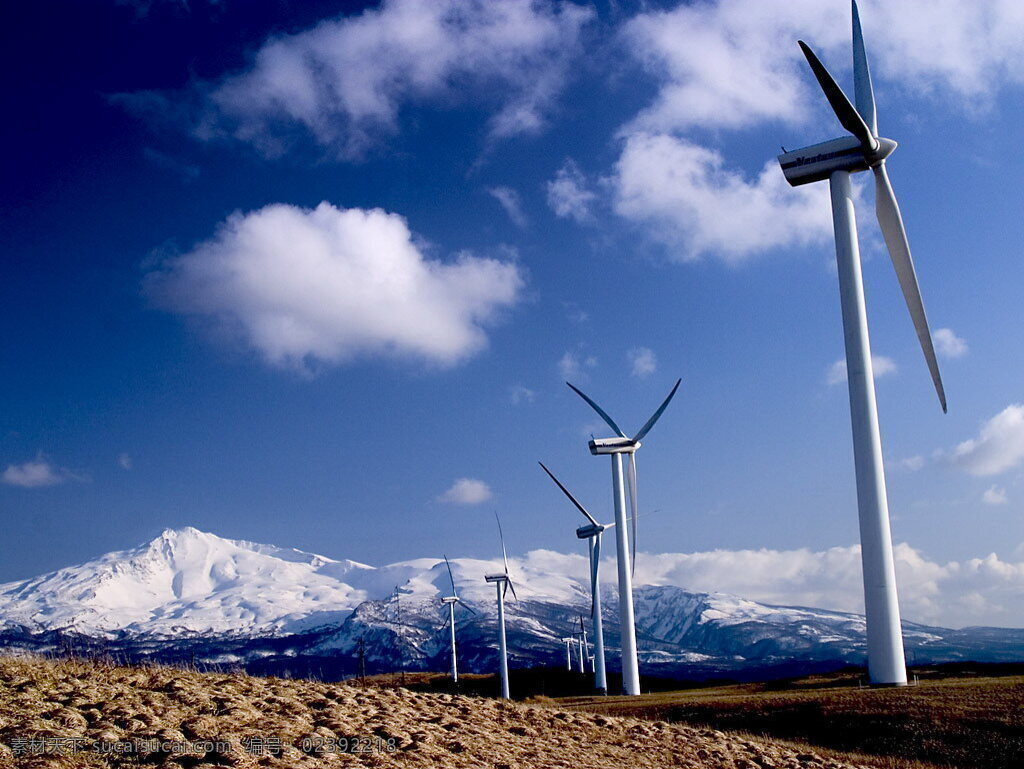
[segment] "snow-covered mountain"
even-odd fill
[[[165,531],[150,543],[28,580],[0,585],[0,646],[38,650],[106,650],[139,658],[239,664],[256,671],[317,672],[335,677],[355,671],[361,654],[369,670],[445,669],[447,649],[441,627],[447,614],[439,599],[451,590],[443,559],[425,558],[378,567],[273,546],[225,539],[190,528]],[[643,585],[634,590],[641,659],[650,674],[702,676],[783,667],[862,662],[864,655],[864,621],[861,615],[806,608],[770,606],[724,594],[692,593],[676,587]],[[564,660],[563,638],[589,609],[589,587],[584,574],[563,574],[537,566],[543,558],[514,562],[519,601],[510,604],[507,618],[512,665],[556,664]],[[500,567],[496,561],[452,559],[452,568],[460,597],[478,613],[458,612],[460,663],[463,669],[485,671],[493,668],[495,609],[493,588],[482,576]],[[956,631],[904,623],[906,642],[912,658],[920,661],[1024,659],[1024,631],[975,628]],[[604,615],[610,667],[616,668],[617,626],[615,586],[606,586]]]

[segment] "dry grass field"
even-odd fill
[[[501,769],[599,769],[615,767],[687,767],[694,769],[847,769],[858,764],[753,737],[724,733],[715,729],[515,703],[394,688],[253,677],[235,673],[204,673],[168,667],[128,667],[78,660],[56,661],[33,658],[0,657],[0,765],[36,768],[158,766],[171,768],[347,766],[454,767]]]
[[[808,678],[784,690],[773,684],[750,684],[646,695],[641,697],[571,698],[557,700],[557,705],[585,712],[659,720],[755,734],[814,746],[815,750],[854,752],[890,759],[893,766],[914,766],[920,763],[969,769],[1022,769],[1024,765],[1024,676],[923,680],[919,685],[896,689],[858,689],[855,678],[844,681],[834,677]]]

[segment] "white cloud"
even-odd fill
[[[586,179],[576,163],[571,159],[567,159],[563,165],[557,172],[555,178],[547,183],[547,202],[557,216],[572,219],[581,224],[593,219],[590,209],[597,195],[587,187]]]
[[[1008,498],[1005,489],[997,486],[993,485],[983,493],[982,498],[983,502],[990,505],[1000,505],[1008,503]]]
[[[591,9],[554,0],[506,0],[498,4],[487,0],[385,0],[379,8],[368,9],[357,15],[327,20],[296,34],[274,36],[263,43],[247,71],[227,77],[214,87],[207,86],[210,113],[199,135],[216,135],[225,130],[271,154],[281,151],[283,138],[297,126],[309,132],[320,145],[332,148],[342,156],[357,157],[398,129],[402,109],[408,103],[452,105],[473,96],[493,112],[488,129],[494,138],[538,131],[544,124],[570,72],[570,63],[578,51],[580,30],[594,15]]]
[[[442,502],[465,505],[476,505],[490,500],[493,496],[491,489],[484,481],[468,478],[458,478],[451,487],[437,499]]]
[[[672,585],[692,591],[729,593],[770,604],[804,606],[863,613],[863,589],[860,549],[857,545],[816,551],[804,548],[792,550],[720,550],[692,553],[638,554],[634,585]],[[974,625],[1024,627],[1024,562],[1005,561],[994,555],[939,564],[904,542],[893,547],[902,613],[906,620],[952,627]],[[588,582],[586,558],[544,550],[529,552],[525,557],[509,558],[528,578],[533,573],[567,575],[581,583],[581,596],[585,597]],[[614,562],[611,556],[602,566],[606,574],[614,574]]]
[[[560,359],[557,364],[560,377],[564,380],[570,380],[578,377],[583,373],[585,369],[594,368],[598,362],[595,356],[581,356],[567,350]]]
[[[899,466],[911,472],[919,470],[924,467],[926,461],[924,457],[920,455],[916,455],[902,459],[898,462]],[[845,376],[845,369],[844,371],[844,378]]]
[[[631,350],[627,353],[627,357],[630,363],[633,376],[640,378],[645,378],[657,370],[657,359],[655,354],[651,349],[644,347],[639,347]]]
[[[744,128],[763,122],[801,124],[814,114],[824,118],[827,107],[796,44],[797,38],[809,41],[840,81],[850,69],[850,4],[795,0],[781,4],[752,0],[722,0],[680,5],[672,10],[641,13],[624,26],[624,41],[634,56],[662,81],[653,103],[638,115],[633,127],[649,131],[671,131],[698,128]],[[862,3],[861,11],[876,87],[883,91],[886,78],[907,88],[923,92],[945,89],[968,103],[989,101],[1002,84],[1024,82],[1024,10],[1016,0],[970,3],[953,0],[903,0],[897,3]],[[834,121],[826,125],[836,136],[842,131]],[[884,94],[879,107],[885,111]]]
[[[727,131],[758,129],[757,137],[773,131],[789,144],[806,139],[807,144],[842,134],[795,41],[809,40],[841,82],[850,80],[850,4],[812,0],[770,3],[759,0],[709,0],[639,13],[624,25],[620,36],[627,50],[654,76],[659,88],[652,102],[619,132],[625,143],[611,182],[616,213],[645,227],[647,236],[667,246],[682,262],[708,253],[733,263],[773,249],[823,244],[832,239],[828,194],[819,184],[790,189],[775,161],[770,159],[755,176],[734,167],[735,160],[697,142],[711,142]],[[967,4],[954,0],[908,0],[897,3],[863,2],[862,15],[882,110],[898,108],[901,91],[937,92],[958,111],[989,102],[1002,85],[1024,83],[1024,6],[1011,0]]]
[[[524,280],[513,263],[463,254],[450,263],[426,258],[415,242],[404,218],[378,209],[339,209],[325,202],[312,211],[278,203],[247,214],[235,213],[222,224],[214,237],[182,256],[166,260],[159,269],[146,276],[146,290],[161,307],[208,322],[216,332],[234,337],[257,352],[270,365],[306,370],[313,363],[337,364],[362,354],[411,357],[443,365],[452,365],[484,347],[487,340],[483,327],[500,309],[515,304]]]
[[[118,464],[122,469],[127,470],[131,470],[133,467],[133,462],[132,457],[128,454],[123,452],[119,455],[117,460]]]
[[[984,423],[981,428],[977,437],[961,442],[952,453],[952,461],[971,474],[978,476],[995,475],[1020,464],[1024,458],[1024,404],[1012,404]]]
[[[510,402],[514,405],[519,405],[523,403],[533,403],[536,396],[536,392],[522,385],[517,384],[512,387],[510,391]]]
[[[515,225],[519,227],[524,227],[529,223],[523,211],[519,195],[514,189],[503,186],[495,187],[489,188],[488,191],[498,202]]]
[[[704,254],[713,254],[735,264],[770,249],[824,242],[831,238],[832,226],[829,195],[813,185],[793,188],[785,180],[774,161],[769,161],[755,178],[749,181],[739,172],[726,168],[724,158],[717,152],[669,135],[639,133],[628,137],[612,178],[615,212],[645,228],[649,236],[666,244],[680,261],[694,260]]]
[[[8,485],[24,488],[38,488],[56,485],[64,482],[69,476],[62,470],[55,467],[45,458],[40,457],[20,464],[9,464],[0,477],[0,481]]]
[[[940,328],[935,331],[933,335],[933,339],[938,354],[948,358],[958,358],[964,356],[969,350],[967,343],[963,339],[959,337],[949,328]]]
[[[891,358],[879,355],[872,355],[872,373],[875,380],[896,372],[898,367]],[[847,382],[847,364],[845,359],[839,359],[829,366],[826,376],[827,384],[831,386]]]

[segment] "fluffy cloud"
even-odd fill
[[[851,67],[849,4],[796,0],[780,4],[751,0],[722,0],[680,5],[672,10],[641,13],[626,24],[623,32],[626,45],[636,58],[662,81],[655,101],[636,118],[635,126],[648,131],[669,131],[702,128],[744,128],[764,121],[802,123],[812,114],[823,114],[824,101],[795,42],[804,38],[821,54],[837,78]],[[984,3],[963,3],[956,0],[903,0],[897,3],[862,2],[862,18],[876,80],[891,79],[920,92],[944,89],[971,103],[990,99],[1003,82],[1024,83],[1024,8],[1013,0],[996,0]],[[833,122],[830,126],[838,136],[842,129]]]
[[[795,129],[779,135],[805,137],[809,142],[843,134],[796,45],[798,37],[810,41],[842,81],[851,67],[849,4],[798,0],[779,4],[753,0],[710,0],[640,13],[625,24],[620,34],[626,48],[659,83],[655,99],[622,129],[623,151],[611,179],[617,213],[644,226],[653,239],[666,245],[681,261],[712,254],[734,263],[767,250],[828,242],[831,230],[828,194],[820,185],[790,189],[773,159],[754,177],[735,169],[716,150],[696,143],[724,132],[787,125]],[[1006,83],[1024,83],[1024,6],[1011,0],[964,4],[955,0],[908,0],[897,3],[864,2],[861,10],[884,115],[888,80],[921,93],[943,91],[959,106],[984,104]],[[806,130],[813,117],[821,129]]]
[[[933,339],[937,352],[941,355],[947,358],[958,358],[963,356],[967,353],[969,348],[964,340],[956,335],[950,328],[939,328],[933,334]]]
[[[514,189],[503,186],[488,188],[488,193],[492,195],[498,202],[515,225],[519,227],[525,227],[528,221],[523,211],[519,195]]]
[[[523,403],[533,403],[536,397],[536,392],[522,385],[517,384],[510,388],[510,393],[509,398],[512,405],[519,405]]]
[[[1008,503],[1008,498],[1005,489],[997,486],[993,485],[983,493],[982,498],[983,502],[990,505],[1000,505]]]
[[[306,370],[313,363],[337,364],[359,355],[384,355],[415,358],[442,365],[454,364],[487,344],[483,327],[500,309],[516,303],[524,279],[515,264],[463,254],[451,263],[428,259],[416,244],[403,217],[380,210],[340,209],[323,202],[313,211],[279,203],[247,214],[235,213],[222,224],[215,236],[184,255],[167,260],[144,280],[147,291],[159,306],[206,322],[218,333],[242,341],[271,365]]]
[[[830,201],[827,192],[812,185],[795,188],[788,185],[774,160],[768,162],[754,179],[747,179],[740,173],[727,168],[722,154],[670,135],[638,133],[628,137],[612,178],[615,212],[645,227],[651,237],[666,244],[680,261],[694,260],[704,254],[718,255],[732,264],[773,248],[827,242],[832,232]]]
[[[581,356],[568,350],[559,360],[557,366],[559,372],[559,376],[564,380],[568,380],[577,378],[587,369],[595,367],[597,363],[596,357],[592,356]]]
[[[898,371],[897,366],[891,358],[879,355],[872,355],[872,373],[875,380]],[[840,359],[831,364],[826,375],[827,384],[831,386],[841,384],[847,380],[847,364],[845,359]]]
[[[657,370],[657,359],[655,354],[651,349],[644,347],[639,347],[631,350],[627,353],[627,357],[630,363],[633,376],[640,378],[645,378]]]
[[[592,220],[590,208],[597,195],[588,188],[586,179],[576,163],[571,159],[567,159],[564,164],[557,172],[555,178],[547,183],[547,202],[557,216],[572,219],[581,224]]]
[[[981,428],[977,437],[962,442],[953,450],[951,459],[954,463],[973,475],[984,476],[995,475],[1018,465],[1024,458],[1024,404],[1012,404],[984,423]]]
[[[448,490],[438,497],[439,501],[456,504],[467,505],[477,505],[489,500],[494,496],[488,484],[481,480],[468,478],[458,478]]]
[[[41,457],[34,460],[28,461],[21,464],[9,464],[2,474],[0,474],[0,479],[4,484],[24,488],[38,488],[56,485],[64,482],[69,476],[65,471],[55,467],[47,460]]]
[[[358,157],[385,136],[397,132],[402,106],[408,103],[456,103],[472,92],[492,108],[489,133],[495,138],[536,131],[543,125],[569,73],[569,64],[577,52],[581,27],[594,15],[591,9],[555,0],[507,0],[498,4],[487,0],[386,0],[379,8],[366,10],[358,15],[328,20],[296,34],[275,36],[261,45],[249,69],[205,88],[209,112],[200,135],[217,135],[225,130],[271,154],[282,150],[281,137],[300,126],[320,144],[348,157]]]

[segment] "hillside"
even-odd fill
[[[641,763],[647,767],[822,769],[846,769],[855,765],[767,741],[723,733],[716,730],[480,699],[385,688],[192,672],[168,667],[120,667],[80,661],[49,661],[36,658],[0,658],[0,766],[16,758],[23,767],[135,766],[138,761],[174,768],[337,766],[460,767],[609,769]],[[50,755],[32,754],[49,746]]]

